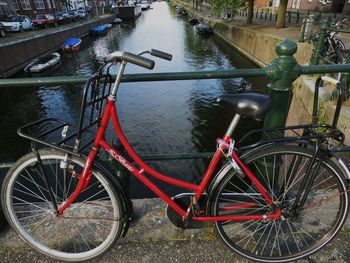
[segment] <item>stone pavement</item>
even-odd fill
[[[98,263],[107,262],[120,262],[129,263],[141,262],[145,263],[190,262],[199,262],[203,263],[216,262],[224,263],[229,262],[242,263],[251,262],[232,252],[216,237],[212,228],[196,230],[187,230],[183,232],[179,231],[170,223],[165,214],[165,205],[160,199],[143,199],[141,200],[133,200],[135,212],[135,220],[125,238],[121,239],[115,246],[103,256],[93,261]],[[13,231],[8,228],[0,234],[0,262],[4,263],[49,262],[54,262],[56,261],[50,260],[29,248],[15,235]],[[332,262],[343,263],[350,262],[350,232],[344,230],[326,247],[306,260],[299,260],[300,263],[314,262],[321,263]]]

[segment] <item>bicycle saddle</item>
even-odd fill
[[[223,104],[221,105],[227,106],[236,113],[242,116],[252,117],[257,120],[262,120],[270,108],[271,102],[271,98],[267,95],[256,93],[240,93],[238,94],[223,95],[217,98],[217,102]]]

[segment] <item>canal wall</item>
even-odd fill
[[[215,34],[217,36],[239,51],[256,64],[261,67],[265,67],[270,64],[276,56],[275,48],[279,42],[286,38],[277,35],[275,27],[266,28],[266,26],[256,25],[249,27],[242,25],[237,25],[223,20],[215,19],[208,14],[192,11],[191,4],[178,0],[171,0],[174,5],[180,5],[187,9],[191,17],[195,17],[201,21],[212,26]],[[286,125],[290,125],[307,124],[311,123],[315,81],[315,77],[305,75],[298,78],[293,84],[293,96],[287,120]],[[335,108],[335,102],[331,98],[332,88],[328,87],[321,88],[318,111],[319,122],[325,124],[332,124]],[[350,146],[350,108],[346,102],[343,106],[338,123],[338,127],[345,135],[345,144]],[[306,43],[297,43],[298,47],[295,57],[297,61],[300,65],[305,65],[309,63],[313,49],[313,45]],[[291,32],[295,41],[297,41],[295,32],[299,30],[286,28],[283,35],[290,35],[285,32]]]
[[[3,78],[13,75],[21,70],[32,60],[37,57],[60,49],[66,38],[75,37],[81,38],[89,33],[89,29],[95,26],[111,22],[115,16],[107,15],[101,18],[85,21],[78,23],[72,24],[68,27],[59,28],[48,31],[39,31],[34,35],[11,41],[5,41],[0,44],[0,76]]]

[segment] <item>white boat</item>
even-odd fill
[[[119,18],[115,18],[113,21],[114,24],[121,24],[122,23],[122,19]]]
[[[145,0],[142,0],[140,4],[142,10],[146,10],[150,8],[150,4],[149,1]]]
[[[24,68],[24,71],[27,72],[32,73],[36,73],[41,72],[50,68],[60,63],[60,54],[56,52],[49,54],[49,55],[42,58],[38,58],[34,60]]]
[[[112,27],[112,24],[108,23],[110,24],[105,24],[106,28],[109,29]]]

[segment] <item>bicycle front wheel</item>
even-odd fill
[[[2,194],[2,203],[5,214],[10,224],[21,238],[32,247],[42,253],[52,258],[65,261],[80,261],[89,260],[100,255],[111,247],[120,236],[123,225],[121,218],[123,218],[121,201],[111,182],[102,173],[92,170],[93,176],[88,186],[79,196],[64,212],[62,216],[57,216],[54,206],[51,200],[47,185],[50,187],[57,205],[62,204],[73,192],[77,183],[85,161],[75,157],[66,158],[64,153],[51,150],[40,150],[39,153],[42,160],[44,171],[48,179],[47,184],[34,154],[30,153],[18,160],[6,175],[3,185]]]
[[[264,186],[273,201],[273,205],[269,205],[246,176],[239,175],[228,165],[221,170],[224,174],[213,195],[211,212],[214,216],[229,215],[266,215],[278,208],[282,211],[282,218],[271,220],[225,221],[215,223],[217,231],[222,240],[234,251],[250,259],[265,262],[285,262],[299,259],[314,253],[328,243],[341,228],[345,221],[348,210],[348,195],[343,173],[330,159],[322,161],[318,159],[312,163],[313,151],[306,148],[289,145],[280,145],[253,152],[244,158],[244,162],[253,172],[257,178]],[[299,209],[295,209],[294,205],[298,192],[305,194],[305,187],[304,178],[309,176],[315,171],[310,190],[306,195],[306,199]],[[307,174],[308,168],[311,168],[311,173]]]

